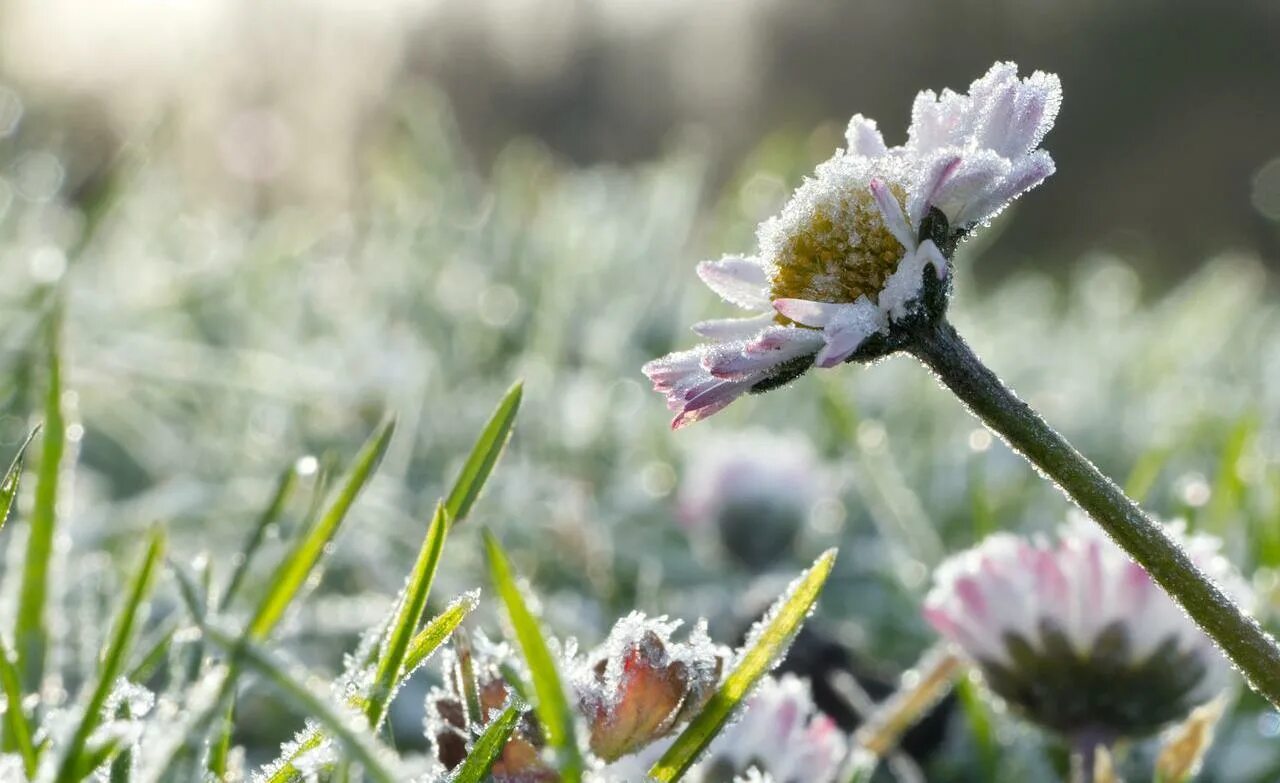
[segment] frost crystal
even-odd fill
[[[1039,72],[1020,79],[1013,63],[998,63],[969,87],[968,94],[921,92],[914,102],[907,143],[888,148],[874,122],[857,115],[849,122],[846,145],[799,186],[781,214],[763,223],[757,231],[758,254],[701,262],[697,271],[704,283],[728,302],[756,313],[751,317],[700,322],[693,329],[710,342],[649,362],[643,370],[676,414],[672,427],[678,428],[714,414],[745,393],[767,391],[792,381],[813,366],[830,367],[850,360],[875,358],[894,348],[891,342],[873,346],[871,337],[893,337],[894,326],[920,314],[935,318],[945,306],[945,283],[955,243],[1054,172],[1053,159],[1038,147],[1057,115],[1062,93],[1056,76]],[[943,293],[929,295],[927,285]]]

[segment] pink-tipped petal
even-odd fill
[[[763,310],[769,307],[768,293],[769,283],[767,271],[757,260],[738,256],[728,256],[715,261],[705,261],[698,264],[697,273],[706,285],[726,301],[746,309]]]

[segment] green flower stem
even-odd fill
[[[1010,390],[979,358],[949,323],[944,320],[915,331],[906,349],[924,363],[977,417],[1054,482],[1073,501],[1093,518],[1188,614],[1216,642],[1254,688],[1275,706],[1280,707],[1280,647],[1273,638],[1194,565],[1184,550],[1167,533],[1163,525],[1153,519]]]

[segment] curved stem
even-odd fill
[[[1158,583],[1223,650],[1251,685],[1273,705],[1280,707],[1280,648],[1267,632],[1194,565],[1183,548],[1168,535],[1163,525],[1153,519],[1010,390],[987,368],[950,324],[944,321],[916,332],[907,350],[932,369],[940,381],[989,427],[1054,482],[1074,502],[1087,513]]]

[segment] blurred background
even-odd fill
[[[222,577],[282,469],[311,454],[319,477],[351,452],[388,408],[401,416],[389,458],[335,550],[326,576],[292,629],[298,658],[329,671],[399,588],[431,509],[502,390],[522,376],[528,396],[515,439],[476,515],[501,534],[543,597],[550,626],[592,645],[629,609],[707,618],[726,643],[822,548],[841,545],[841,561],[798,667],[856,669],[867,683],[890,682],[933,641],[918,612],[934,563],[997,529],[1048,530],[1065,518],[1068,505],[907,360],[810,377],[672,437],[665,408],[638,373],[643,361],[693,342],[686,324],[728,311],[695,283],[695,261],[750,248],[755,224],[778,209],[804,173],[832,153],[852,112],[877,118],[891,144],[903,137],[916,90],[965,87],[999,58],[1061,74],[1066,102],[1047,143],[1060,172],[962,249],[955,318],[985,358],[1087,453],[1157,512],[1225,537],[1229,554],[1263,592],[1265,620],[1280,582],[1280,100],[1280,5],[1270,1],[1204,2],[899,2],[596,0],[276,0],[0,0],[0,442],[9,453],[37,418],[48,366],[42,327],[54,307],[65,314],[61,346],[77,464],[64,503],[62,634],[81,656],[97,649],[74,632],[119,580],[116,555],[156,518],[172,523],[177,551]],[[928,780],[1040,780],[1062,766],[1061,749],[965,689],[912,750]],[[1235,704],[1204,779],[1260,782],[1280,777],[1280,719],[1247,694]],[[266,759],[297,725],[249,699],[237,738]],[[484,582],[476,547],[454,545],[442,581],[456,593]],[[24,531],[10,527],[0,590],[11,596]],[[421,744],[421,700],[397,720],[403,748]]]

